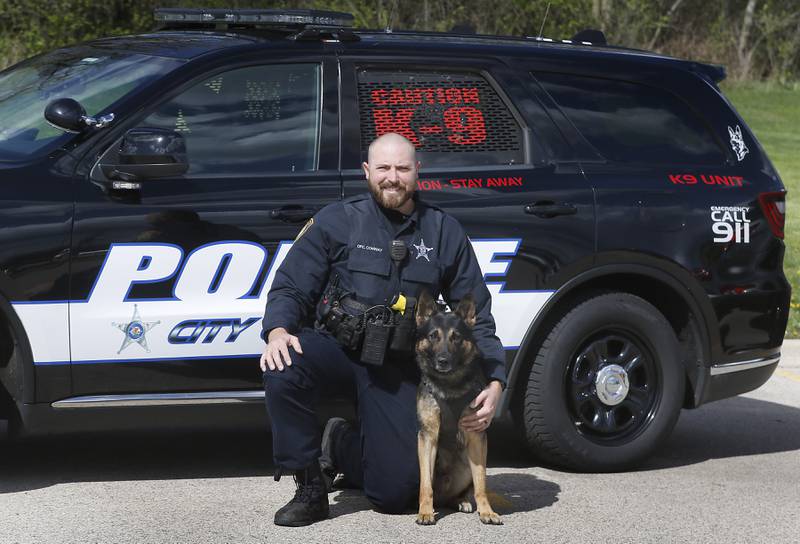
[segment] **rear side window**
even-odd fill
[[[366,159],[367,146],[377,137],[388,132],[400,133],[414,143],[420,159],[426,167],[446,166],[501,165],[518,164],[524,162],[522,129],[510,110],[485,78],[473,73],[359,69],[358,74],[358,93],[360,117],[362,157]]]
[[[669,92],[650,86],[622,81],[565,74],[537,72],[533,74],[584,136],[607,159],[621,162],[719,164],[725,162],[725,155],[704,121],[683,101]]]

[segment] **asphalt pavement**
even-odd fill
[[[290,476],[273,482],[269,438],[264,433],[101,435],[0,444],[0,543],[210,543],[339,542],[375,544],[385,542],[504,542],[757,543],[800,543],[800,341],[786,341],[780,366],[769,382],[754,392],[683,412],[674,432],[664,447],[637,471],[613,474],[577,474],[532,465],[509,428],[491,430],[488,485],[494,494],[495,509],[503,515],[504,526],[482,526],[475,514],[441,511],[436,526],[417,527],[413,513],[392,516],[374,512],[360,491],[346,490],[331,494],[331,519],[296,530],[272,525],[273,512],[292,496],[294,485]]]

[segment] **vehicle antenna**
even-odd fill
[[[390,3],[391,5],[389,15],[387,22],[387,25],[385,29],[385,33],[392,33],[392,25],[398,2],[395,0]]]
[[[546,7],[546,11],[540,28],[540,33],[539,31],[538,37],[542,37],[543,35],[543,31],[548,16],[551,3],[552,2],[548,2]]]

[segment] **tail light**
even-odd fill
[[[784,239],[785,211],[785,192],[768,192],[759,194],[759,202],[764,215],[766,218],[773,234],[780,239]]]

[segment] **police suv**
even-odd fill
[[[260,323],[271,281],[303,224],[322,206],[367,190],[360,167],[370,141],[387,131],[402,134],[416,145],[423,166],[417,186],[420,197],[454,215],[467,231],[491,293],[498,336],[506,349],[508,384],[499,413],[514,420],[534,453],[550,462],[582,470],[619,470],[641,461],[670,434],[681,410],[758,388],[778,366],[791,292],[783,272],[785,189],[754,135],[716,86],[726,75],[721,67],[606,45],[602,33],[586,30],[571,40],[429,33],[353,30],[350,14],[313,11],[163,9],[155,13],[161,29],[148,34],[102,39],[36,56],[0,73],[0,370],[2,415],[19,435],[200,425],[217,429],[265,423],[259,355],[263,347]],[[435,263],[437,247],[425,253]]]

